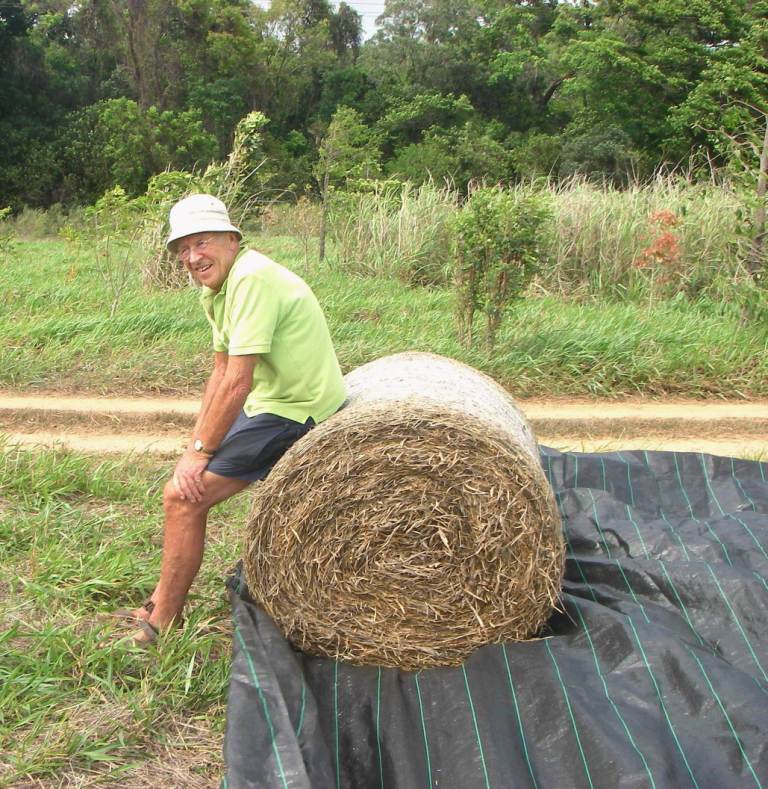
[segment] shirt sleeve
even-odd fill
[[[212,313],[212,307],[204,303],[203,306],[204,313],[212,331],[212,340],[213,350],[216,352],[227,352],[227,346],[226,341],[217,325]]]
[[[228,354],[233,355],[243,355],[270,352],[273,335],[278,321],[280,305],[276,294],[271,294],[261,276],[255,272],[250,272],[234,282],[229,307],[229,337]]]

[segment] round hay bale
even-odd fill
[[[306,652],[351,662],[415,669],[459,664],[479,645],[533,637],[550,615],[558,597],[564,562],[562,530],[553,494],[542,471],[533,434],[511,397],[490,378],[458,362],[431,354],[407,353],[381,358],[346,375],[348,405],[296,443],[255,490],[249,522],[244,566],[249,590],[295,646]]]

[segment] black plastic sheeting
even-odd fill
[[[542,448],[541,461],[557,496],[565,524],[568,549],[562,612],[554,615],[542,640],[483,647],[458,668],[416,672],[353,666],[297,653],[282,637],[266,614],[250,602],[239,578],[233,583],[234,647],[225,744],[226,774],[221,785],[230,789],[307,787],[484,789],[488,787],[768,787],[768,464],[698,454],[636,451],[595,454],[562,453]]]

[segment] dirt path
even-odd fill
[[[540,443],[563,450],[593,451],[615,449],[656,449],[705,452],[733,457],[768,458],[768,401],[691,401],[671,400],[660,402],[638,399],[615,401],[553,398],[549,400],[520,400],[519,404],[533,426]],[[0,391],[0,432],[12,443],[43,446],[60,445],[80,451],[98,453],[149,452],[166,455],[177,454],[185,445],[199,405],[195,400],[159,397],[115,398],[59,396],[55,393],[29,395]]]

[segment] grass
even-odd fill
[[[205,562],[194,588],[186,629],[168,636],[161,653],[136,653],[104,641],[109,631],[97,615],[138,602],[151,590],[159,565],[160,489],[171,465],[143,458],[104,460],[61,451],[34,452],[0,446],[0,784],[20,786],[115,785],[130,787],[214,785],[219,777],[231,643],[223,579],[239,555],[248,496],[226,503],[212,514]],[[609,255],[581,281],[575,264],[517,306],[503,322],[495,351],[467,350],[458,344],[453,323],[454,296],[448,287],[410,287],[386,270],[359,277],[329,265],[305,268],[304,249],[298,240],[275,235],[256,238],[257,248],[305,275],[323,304],[344,371],[384,354],[405,350],[426,350],[455,357],[491,374],[518,396],[588,395],[610,397],[631,394],[749,398],[768,395],[768,327],[765,322],[745,323],[738,308],[706,295],[667,299],[639,288],[633,298],[594,298],[616,271]],[[196,395],[210,367],[210,333],[192,289],[154,293],[143,287],[137,270],[111,319],[111,294],[91,253],[61,240],[36,240],[30,229],[29,238],[15,240],[0,269],[0,387],[124,394],[154,393]],[[574,237],[608,251],[603,241],[574,230]],[[636,208],[629,197],[623,215],[628,222]],[[30,228],[42,218],[28,216]]]
[[[480,348],[467,349],[459,345],[453,323],[454,296],[449,288],[410,287],[388,276],[351,276],[328,265],[305,268],[302,246],[291,238],[270,236],[256,239],[257,248],[306,276],[325,310],[344,371],[379,356],[403,350],[431,351],[460,359],[494,376],[518,396],[588,395],[619,396],[628,394],[733,397],[752,397],[768,395],[768,328],[764,322],[744,323],[737,308],[708,299],[570,300],[546,294],[521,301],[504,321],[493,353]],[[210,368],[210,334],[193,289],[159,292],[143,288],[137,271],[113,318],[109,318],[111,295],[88,254],[73,258],[73,247],[63,240],[19,242],[16,251],[0,269],[0,302],[5,318],[0,327],[0,387],[25,390],[40,389],[130,394],[157,393],[196,396]]]
[[[246,521],[247,495],[217,508],[211,519],[206,559],[194,588],[186,629],[166,637],[163,650],[148,653],[117,647],[105,640],[111,629],[99,620],[99,613],[139,602],[151,589],[159,568],[160,487],[171,467],[136,457],[108,462],[61,451],[33,452],[0,446],[0,785],[105,784],[127,786],[212,786],[220,776],[225,700],[230,658],[228,606],[222,581],[239,554],[240,533]]]

